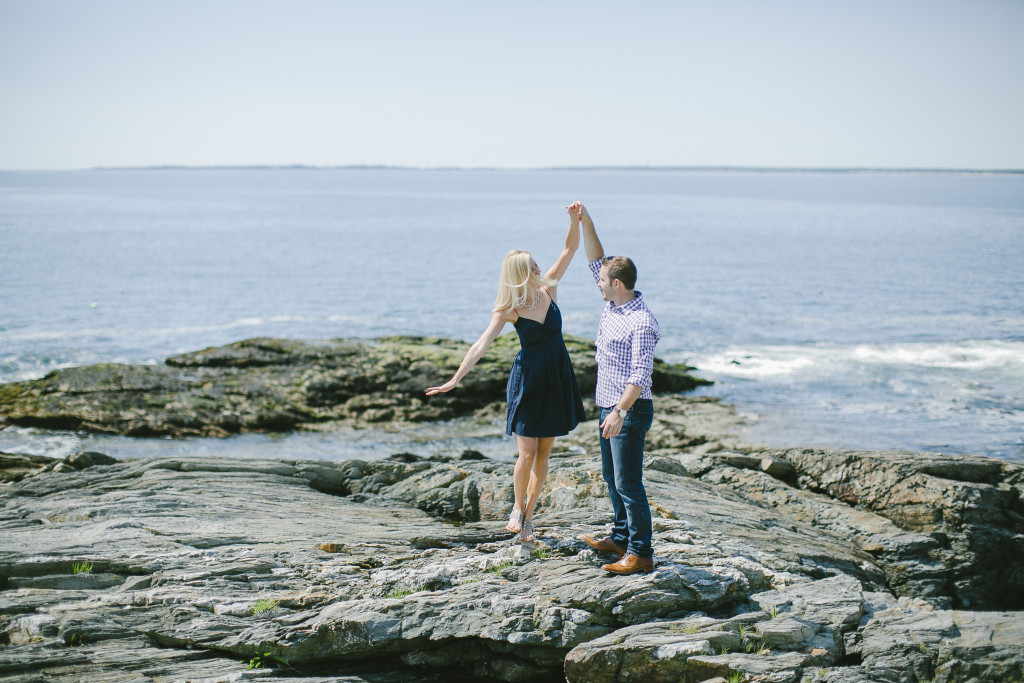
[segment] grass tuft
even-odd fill
[[[269,599],[260,599],[255,604],[250,607],[249,612],[252,615],[257,615],[266,611],[271,611],[275,609],[279,606],[279,602],[277,600]]]
[[[266,653],[258,653],[250,659],[246,670],[265,668],[271,668],[284,667],[291,668],[287,660],[270,652]],[[241,663],[245,664],[244,659]]]

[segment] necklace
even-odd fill
[[[540,291],[536,289],[533,299],[532,303],[528,304],[523,303],[523,308],[530,310],[535,309],[539,302],[540,296]]]

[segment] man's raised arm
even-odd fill
[[[581,222],[583,241],[588,262],[592,262],[602,258],[604,255],[603,247],[597,235],[594,224],[585,206],[581,205]]]

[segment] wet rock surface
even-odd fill
[[[521,544],[503,529],[512,498],[511,466],[467,451],[458,457],[424,459],[402,453],[382,461],[312,461],[282,455],[274,460],[175,457],[120,462],[94,452],[57,459],[0,454],[0,676],[3,680],[234,681],[246,679],[328,681],[710,681],[811,682],[1024,681],[1024,605],[1021,598],[1024,467],[995,460],[921,453],[755,448],[730,437],[731,409],[713,400],[661,395],[649,437],[645,480],[654,518],[656,566],[652,574],[618,578],[599,569],[608,559],[579,540],[583,534],[603,536],[611,514],[598,460],[595,421],[559,441],[537,512],[538,541]],[[184,368],[231,368],[274,360],[225,347]]]
[[[167,435],[220,436],[246,431],[284,431],[339,421],[358,424],[449,419],[474,413],[504,399],[508,370],[519,346],[514,334],[501,336],[457,391],[427,399],[424,389],[444,382],[453,374],[468,347],[467,343],[438,338],[392,337],[370,340],[347,339],[315,342],[277,339],[254,339],[168,358],[164,366],[104,364],[57,370],[40,379],[0,386],[0,414],[9,424],[141,436]],[[596,380],[593,342],[566,336],[566,343],[584,395],[592,393]],[[710,382],[690,375],[686,366],[655,361],[654,386],[662,392],[681,392]]]

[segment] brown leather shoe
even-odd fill
[[[612,541],[610,537],[605,538],[599,541],[585,534],[582,538],[586,543],[594,549],[601,552],[613,553],[620,558],[627,552],[625,548]]]
[[[618,575],[630,575],[636,573],[650,573],[654,570],[653,558],[641,558],[632,554],[627,554],[618,561],[614,563],[602,565],[602,569]]]

